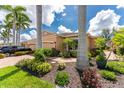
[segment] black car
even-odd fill
[[[32,51],[32,49],[31,48],[27,48],[22,46],[2,46],[4,47],[0,48],[0,53],[7,53],[12,54],[18,51]]]

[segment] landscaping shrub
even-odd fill
[[[34,54],[35,60],[43,62],[46,60],[46,56],[44,54],[42,50],[42,47],[41,49],[37,49]]]
[[[114,81],[116,80],[116,76],[114,72],[109,71],[105,70],[101,70],[100,73],[103,78]]]
[[[92,58],[90,51],[88,54],[88,59],[91,60]]]
[[[48,48],[43,48],[42,47],[41,52],[47,57],[51,56],[52,52],[52,50]]]
[[[5,58],[7,56],[4,54],[0,53],[0,59]]]
[[[57,72],[55,80],[55,83],[61,86],[64,86],[68,84],[69,82],[69,74],[67,72],[63,71],[58,71],[60,72]]]
[[[52,48],[52,52],[51,55],[52,57],[56,57],[59,56],[60,51],[55,49],[56,48]]]
[[[99,54],[96,58],[97,67],[101,69],[104,69],[107,63],[105,56],[100,54],[100,56]]]
[[[46,62],[45,63],[39,64],[36,68],[38,73],[42,75],[46,74],[46,73],[50,72],[50,71],[52,68],[51,64],[50,64]]]
[[[66,67],[66,65],[63,61],[62,63],[58,63],[58,70],[64,70]]]
[[[71,57],[72,57],[76,58],[77,56],[77,51],[75,50],[71,51],[70,52]]]
[[[114,50],[115,52],[115,54],[120,55],[122,55],[120,56],[124,55],[124,48],[123,47],[119,47],[119,48]]]
[[[65,58],[70,58],[71,57],[70,52],[64,51],[63,53],[62,51],[60,55]]]
[[[16,65],[18,67],[22,67],[20,68],[24,67],[27,67],[29,64],[30,66],[30,64],[32,61],[32,59],[23,59],[19,61]]]
[[[35,72],[37,72],[37,67],[38,65],[44,63],[40,61],[36,61],[34,58],[30,63],[30,64],[27,65],[27,68],[32,71]]]
[[[19,56],[27,54],[29,54],[29,51],[19,51],[14,53],[15,56]]]
[[[100,49],[98,48],[92,48],[94,49],[90,49],[91,57],[95,57],[100,54]]]
[[[100,83],[98,74],[97,73],[96,69],[94,69],[88,68],[84,70],[82,74],[82,80],[84,87],[94,88],[101,87],[101,83]]]
[[[122,62],[108,62],[106,68],[109,70],[120,73],[120,74],[124,74],[124,63]]]

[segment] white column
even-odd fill
[[[42,48],[43,44],[42,46],[43,43],[42,42],[42,31],[41,27],[42,23],[42,5],[36,5],[36,27],[37,33],[36,44],[36,48]]]
[[[76,62],[77,69],[81,70],[81,71],[86,68],[89,67],[88,52],[87,42],[86,29],[86,7],[87,9],[86,5],[80,5],[78,9],[78,31],[79,29],[78,38],[78,44],[77,59],[77,64]]]

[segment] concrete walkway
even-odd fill
[[[56,57],[49,57],[48,60],[52,63],[59,63],[63,62],[67,63],[72,62],[76,62],[76,58],[68,58]]]
[[[16,65],[19,61],[25,58],[31,58],[29,59],[35,58],[33,56],[29,55],[21,55],[23,56],[18,56],[8,57],[1,59],[0,60],[0,68],[7,67],[8,66],[12,66]],[[67,58],[55,57],[51,57],[47,59],[49,60],[48,61],[52,63],[66,62],[76,62],[76,58]]]
[[[19,62],[21,60],[25,58],[29,58],[32,59],[34,57],[29,55],[24,55],[22,56],[18,56],[8,57],[1,59],[0,60],[0,68],[7,67],[8,66],[12,66]]]

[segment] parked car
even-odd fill
[[[32,51],[32,49],[31,48],[27,48],[22,46],[4,46],[0,48],[0,53],[7,53],[12,54],[18,51]]]

